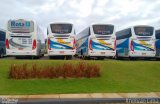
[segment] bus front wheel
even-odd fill
[[[84,60],[90,60],[91,59],[90,56],[84,56]]]
[[[66,61],[67,60],[71,60],[72,58],[72,56],[65,56]]]
[[[49,56],[49,59],[54,59],[54,57],[53,56]]]
[[[104,60],[104,57],[99,57],[96,59],[100,60]]]
[[[0,56],[1,58],[4,57],[4,53],[3,48],[0,52]]]
[[[129,57],[129,59],[133,61],[137,59],[134,57]]]

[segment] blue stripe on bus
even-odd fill
[[[116,46],[118,48],[129,48],[129,38],[125,40],[121,43]]]
[[[85,40],[77,49],[79,54],[81,54],[81,50],[82,50],[84,55],[88,50],[88,38],[86,39]]]
[[[157,39],[156,42],[156,56],[160,57],[160,39]]]
[[[92,41],[92,49],[99,50],[114,50],[114,49],[104,45],[96,42],[94,41]]]
[[[55,42],[51,40],[50,41],[50,47],[56,49],[72,49],[72,47],[59,43]]]
[[[154,51],[154,49],[153,49],[141,44],[139,44],[133,41],[133,46],[134,50],[143,51]]]
[[[156,48],[160,49],[160,39],[157,39],[156,42]]]
[[[125,39],[121,42],[121,43],[116,46],[117,53],[121,54],[125,54],[125,51],[129,49],[129,38]]]

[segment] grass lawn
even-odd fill
[[[97,93],[118,92],[150,92],[160,92],[160,62],[156,61],[121,61],[113,60],[97,61],[99,60],[93,61],[89,61],[87,62],[100,64],[101,68],[101,72],[102,74],[100,78],[95,78],[87,79],[83,78],[75,79],[38,79],[22,80],[18,80],[8,79],[8,73],[10,65],[15,63],[18,64],[26,63],[30,64],[35,63],[42,65],[50,64],[55,65],[64,63],[65,61],[61,60],[11,60],[1,59],[0,62],[0,95],[9,94],[44,94],[65,93]],[[76,63],[78,61],[76,60],[69,60],[71,61],[66,61],[68,62]]]

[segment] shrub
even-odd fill
[[[32,64],[31,67],[28,67],[28,65],[26,63],[22,65],[20,65],[12,64],[10,67],[9,74],[9,78],[16,79],[24,79],[45,78],[51,78],[49,79],[56,78],[87,78],[100,77],[100,66],[96,64],[90,64],[86,62],[82,61],[81,61],[76,64],[69,63],[65,63],[61,65],[52,66],[46,65],[48,66],[41,66],[41,67],[36,64]]]

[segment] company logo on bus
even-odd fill
[[[11,21],[11,27],[30,27],[30,22],[26,21],[27,22],[23,22]]]

